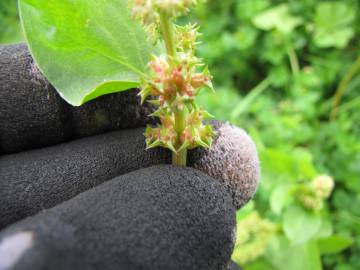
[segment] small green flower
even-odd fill
[[[299,194],[299,199],[305,208],[311,209],[312,210],[317,211],[321,210],[324,206],[324,202],[323,199],[313,195],[309,195],[301,194],[300,196]]]
[[[323,175],[316,177],[312,182],[312,186],[316,193],[318,197],[322,198],[323,199],[327,199],[331,194],[334,188],[334,182],[333,178],[327,175]]]
[[[321,175],[314,178],[311,182],[304,184],[300,185],[297,191],[297,196],[298,200],[302,203],[304,207],[314,211],[320,211],[324,206],[324,201],[329,198],[333,190],[334,186],[334,182],[332,177],[325,175]]]
[[[193,53],[195,50],[197,44],[198,46],[197,37],[201,35],[198,30],[199,30],[199,27],[195,24],[188,24],[184,26],[177,26],[175,27],[176,37],[176,45],[177,49],[181,52],[188,53]]]
[[[155,40],[157,36],[157,26],[159,22],[159,14],[153,11],[153,1],[151,0],[134,0],[130,2],[132,6],[132,11],[133,17],[139,19],[146,30],[150,35],[151,38]]]
[[[243,265],[250,262],[255,260],[264,254],[269,243],[272,237],[276,232],[278,228],[276,224],[273,223],[268,220],[261,217],[258,212],[254,211],[242,220],[237,223],[237,237],[234,251],[232,257],[232,259],[238,263]]]

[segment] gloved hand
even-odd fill
[[[235,210],[245,204],[252,196],[255,191],[259,175],[259,165],[255,146],[245,132],[231,125],[217,122],[213,123],[218,133],[211,150],[197,149],[189,153],[189,165],[195,168],[163,165],[170,162],[170,153],[164,149],[145,150],[143,126],[152,121],[147,115],[153,110],[149,105],[140,106],[135,90],[106,96],[75,109],[64,102],[37,69],[24,45],[0,47],[0,154],[0,219],[0,270],[11,269],[168,269],[226,269],[229,265],[235,237]]]

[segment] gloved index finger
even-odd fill
[[[140,105],[140,99],[137,95],[138,90],[134,89],[127,91],[103,96],[80,107],[74,107],[65,102],[41,73],[34,62],[25,44],[16,44],[18,45],[0,46],[0,154],[6,154],[53,145],[74,139],[124,128],[144,127],[150,120],[149,115],[153,110],[150,104]]]

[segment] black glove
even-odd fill
[[[62,101],[50,84],[40,75],[24,45],[0,47],[0,139],[0,150],[8,155],[0,156],[0,227],[5,228],[0,233],[0,269],[205,269],[223,269],[228,265],[234,243],[235,211],[250,199],[256,188],[259,172],[255,146],[245,132],[228,124],[214,123],[218,133],[211,151],[198,149],[189,154],[189,164],[203,172],[189,168],[182,168],[168,165],[150,166],[170,162],[170,153],[163,149],[145,150],[143,128],[121,130],[77,140],[73,139],[112,130],[145,125],[153,120],[145,116],[151,111],[152,107],[141,107],[134,92],[126,92],[106,96],[79,108],[73,108]],[[11,153],[46,146],[53,144],[57,145],[19,153]],[[34,216],[18,221],[30,215]]]

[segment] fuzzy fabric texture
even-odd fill
[[[52,207],[108,180],[122,174],[153,165],[166,163],[170,158],[170,154],[164,149],[159,148],[147,151],[143,135],[143,128],[129,130],[124,130],[86,138],[50,147],[21,153],[2,156],[0,160],[0,229],[23,218],[36,213],[43,209]]]
[[[202,270],[223,270],[228,264],[234,244],[235,210],[230,196],[223,186],[216,180],[195,169],[168,165],[160,165],[137,171],[115,178],[53,208],[14,224],[0,233],[0,248],[6,242],[8,246],[20,245],[23,251],[12,264],[10,269],[27,270],[71,270],[75,269],[132,270],[148,269],[167,270],[171,269]],[[11,245],[11,239],[18,239]],[[5,255],[0,253],[0,258]],[[26,242],[20,240],[25,238]]]
[[[0,46],[0,153],[12,153],[56,144],[73,139],[125,128],[141,127],[154,120],[147,116],[153,111],[153,107],[149,104],[140,105],[140,99],[137,95],[138,91],[134,90],[103,96],[80,107],[73,107],[65,102],[37,68],[25,44]]]
[[[240,267],[239,268],[235,262],[231,262],[229,267],[228,270],[242,270]]]
[[[199,148],[189,154],[189,164],[195,168],[200,170],[220,181],[228,190],[232,196],[234,204],[238,209],[247,203],[254,196],[260,176],[260,166],[256,146],[248,134],[243,130],[228,123],[224,123],[217,121],[211,121],[216,131],[217,135],[211,149],[205,149]]]
[[[160,148],[145,150],[145,143],[142,128],[130,130],[124,130],[86,138],[46,148],[16,154],[1,156],[0,161],[0,212],[0,229],[23,218],[53,206],[71,198],[116,176],[149,166],[159,164],[170,163],[171,159],[170,151]],[[213,147],[210,151],[198,148],[190,152],[189,159],[190,165],[213,177],[225,186],[231,195],[235,206],[239,208],[249,200],[255,192],[259,174],[259,166],[255,146],[246,133],[238,128],[219,122],[213,122],[219,136],[214,142]]]

